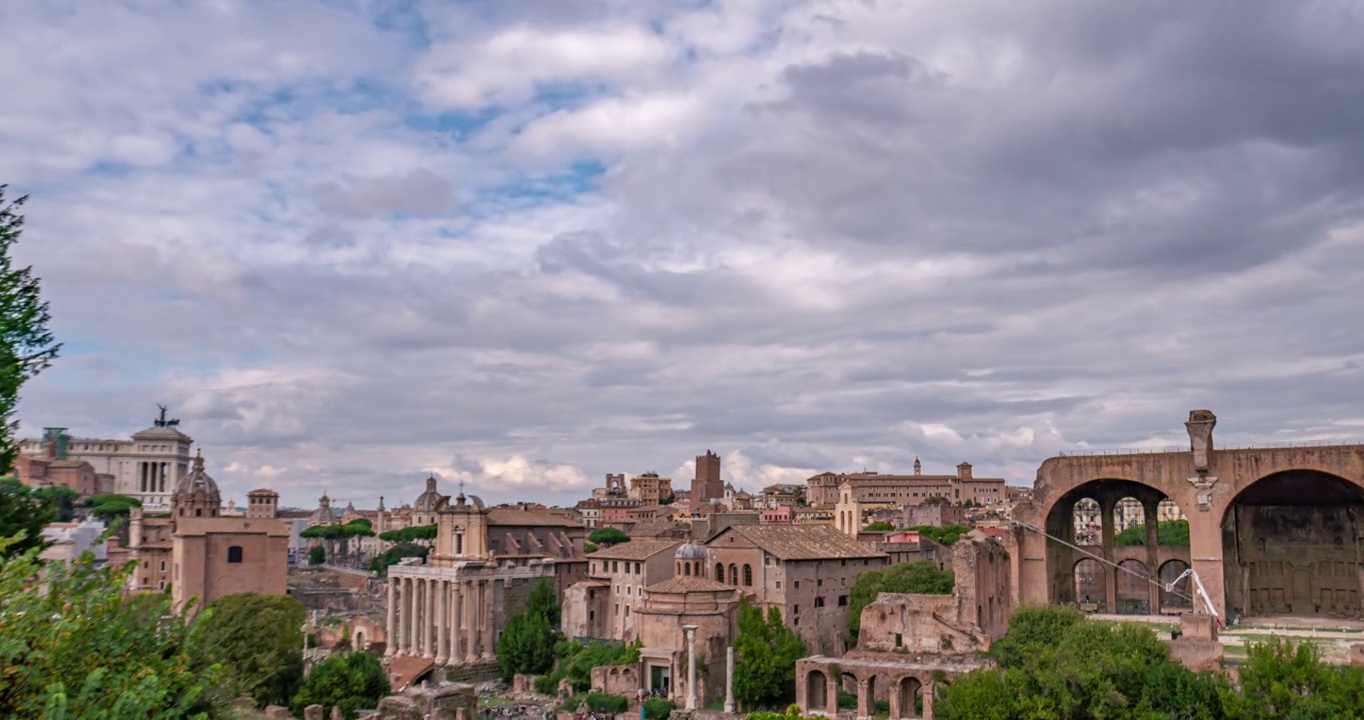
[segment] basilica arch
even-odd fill
[[[1189,566],[1198,573],[1221,616],[1290,615],[1364,616],[1364,444],[1217,449],[1212,440],[1217,417],[1208,410],[1195,410],[1185,424],[1189,437],[1188,450],[1128,451],[1062,455],[1045,460],[1039,469],[1031,498],[1014,507],[1018,550],[1013,556],[1017,603],[1076,603],[1076,564],[1089,554],[1101,558],[1106,568],[1104,610],[1118,612],[1121,598],[1127,610],[1141,610],[1134,583],[1118,593],[1115,564],[1135,569],[1138,561],[1142,571],[1167,583]],[[1119,530],[1111,510],[1127,496],[1141,504],[1148,532],[1159,526],[1149,520],[1168,514],[1171,500],[1188,520],[1188,546],[1182,548],[1157,540],[1135,545],[1117,544]],[[1148,613],[1185,611],[1192,593],[1187,579],[1171,594],[1149,582]],[[1099,504],[1097,542],[1085,545],[1073,521],[1075,503],[1087,497]]]

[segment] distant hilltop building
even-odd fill
[[[693,509],[709,503],[709,501],[722,499],[724,495],[724,486],[721,476],[721,462],[719,456],[708,449],[704,455],[696,457],[695,464],[695,477],[693,481],[690,496]]]
[[[913,475],[880,474],[876,472],[842,473],[825,472],[807,479],[807,501],[814,506],[832,507],[839,502],[839,488],[845,483],[850,483],[857,502],[869,504],[918,505],[931,498],[942,498],[953,504],[961,504],[970,501],[975,505],[991,505],[1003,502],[1005,498],[1005,480],[1001,478],[974,478],[971,464],[963,462],[957,466],[957,473],[950,475],[923,475],[921,464],[916,458]]]
[[[47,468],[54,463],[88,463],[93,474],[93,480],[78,482],[93,489],[92,493],[111,492],[137,498],[148,511],[165,511],[169,507],[175,487],[189,472],[193,439],[178,429],[179,419],[168,419],[166,406],[159,406],[160,413],[151,426],[132,435],[130,439],[101,439],[69,436],[66,428],[45,428],[43,437],[25,439],[20,442],[20,455],[48,462]],[[23,480],[26,467],[37,467],[26,461],[16,463],[16,470]],[[72,488],[84,494],[82,486]],[[59,481],[50,484],[67,484]]]

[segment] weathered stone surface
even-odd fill
[[[308,705],[304,710],[304,720],[324,720],[324,708],[318,704]]]
[[[400,696],[390,696],[380,701],[375,716],[375,720],[424,720],[422,711],[414,700]]]
[[[294,720],[288,708],[279,706],[268,706],[265,710],[265,716],[266,720]]]

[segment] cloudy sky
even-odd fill
[[[31,197],[20,255],[44,279],[64,357],[24,392],[24,435],[58,424],[81,436],[120,437],[147,426],[161,401],[200,444],[226,495],[270,485],[289,503],[312,505],[321,492],[362,505],[416,495],[427,472],[465,481],[487,500],[572,501],[610,472],[657,471],[689,483],[692,457],[711,447],[724,457],[726,478],[751,488],[831,469],[907,470],[917,454],[931,473],[970,460],[978,473],[1030,485],[1039,461],[1063,449],[1184,445],[1182,422],[1195,406],[1218,412],[1220,443],[1364,438],[1364,8],[1357,2],[979,2],[972,0],[6,0],[0,4],[0,181]]]

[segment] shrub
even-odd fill
[[[322,546],[318,545],[313,547],[309,550],[309,565],[320,565],[326,562],[326,549]]]
[[[661,698],[652,698],[645,701],[643,705],[645,720],[663,720],[669,717],[676,707],[672,701]]]
[[[591,692],[583,697],[591,712],[604,713],[613,715],[625,712],[629,707],[630,701],[627,697],[597,692]]]

